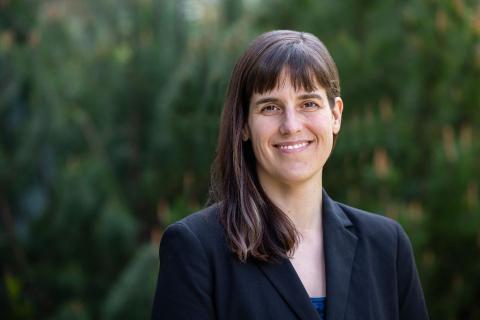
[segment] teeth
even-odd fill
[[[304,142],[300,143],[292,145],[280,145],[279,148],[285,150],[294,150],[305,146],[309,143],[307,142]]]

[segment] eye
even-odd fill
[[[321,107],[318,104],[312,101],[308,101],[304,103],[302,107],[304,109],[310,111],[319,109]]]
[[[281,110],[280,109],[278,106],[272,105],[266,105],[261,108],[261,112],[265,114],[272,114],[276,113]]]

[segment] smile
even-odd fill
[[[286,142],[282,143],[274,144],[274,146],[282,151],[287,152],[295,152],[300,151],[306,148],[311,142],[312,141],[299,141],[295,142]]]

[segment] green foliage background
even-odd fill
[[[325,42],[339,66],[345,107],[343,126],[335,152],[327,165],[325,187],[338,200],[400,220],[412,239],[432,319],[480,319],[480,307],[476,302],[480,293],[480,124],[480,3],[472,0],[366,0],[362,1],[272,0],[184,0],[78,1],[56,0],[26,1],[0,0],[0,318],[5,319],[148,319],[158,269],[157,248],[164,226],[200,208],[206,200],[210,165],[214,153],[220,111],[232,64],[251,39],[265,30],[288,28],[312,32]]]

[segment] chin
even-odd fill
[[[278,178],[278,180],[283,182],[284,184],[291,185],[296,185],[315,180],[319,180],[320,183],[321,181],[321,173],[317,172],[286,172],[284,171]]]

